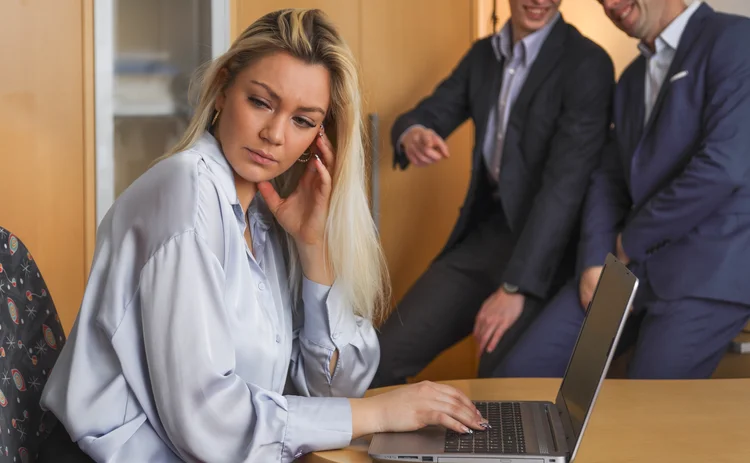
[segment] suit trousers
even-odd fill
[[[514,239],[500,207],[484,216],[461,241],[441,255],[416,282],[406,294],[379,332],[381,355],[380,365],[371,387],[381,387],[405,383],[407,379],[416,375],[443,351],[472,333],[476,316],[484,301],[501,286],[503,273],[514,247]],[[489,376],[497,363],[533,319],[541,306],[534,298],[527,297],[526,305],[520,318],[505,334],[492,354],[484,354],[480,360],[480,375]]]
[[[750,317],[750,307],[735,303],[707,299],[687,298],[669,301],[659,299],[654,293],[647,281],[642,279],[633,304],[633,310],[628,319],[616,351],[617,356],[634,347],[633,355],[628,365],[627,374],[630,379],[705,379],[711,377],[734,337],[740,333]],[[495,371],[494,377],[563,377],[582,325],[585,314],[579,301],[577,279],[563,288],[543,310],[533,324]]]

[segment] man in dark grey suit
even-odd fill
[[[472,177],[460,217],[443,251],[410,290],[381,330],[381,363],[372,387],[402,383],[425,367],[439,353],[473,332],[480,349],[480,376],[486,376],[532,320],[545,300],[573,275],[581,207],[591,173],[596,166],[607,134],[614,78],[613,65],[607,53],[563,20],[558,9],[561,0],[510,0],[511,18],[498,34],[477,41],[448,78],[439,85],[433,94],[396,120],[392,132],[395,156],[394,163],[404,169],[410,164],[426,167],[450,155],[444,139],[469,117],[474,121],[476,145],[473,152]]]

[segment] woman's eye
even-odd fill
[[[250,97],[249,99],[250,101],[255,107],[267,109],[271,107],[266,103],[263,101],[259,99],[254,97]]]
[[[307,119],[299,117],[295,117],[297,118],[294,118],[295,123],[303,127],[311,128],[315,127],[315,123],[312,122]]]

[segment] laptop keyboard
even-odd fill
[[[473,434],[461,434],[451,430],[447,430],[444,451],[452,453],[485,453],[508,454],[526,454],[526,449],[522,424],[520,403],[494,402],[475,402],[476,407],[489,422],[491,428],[481,431],[474,430]]]

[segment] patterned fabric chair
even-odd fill
[[[9,231],[0,226],[0,462],[34,463],[41,443],[52,431],[57,421],[53,415],[42,410],[39,403],[43,388],[65,342],[65,335],[52,299],[32,255],[19,239]]]

